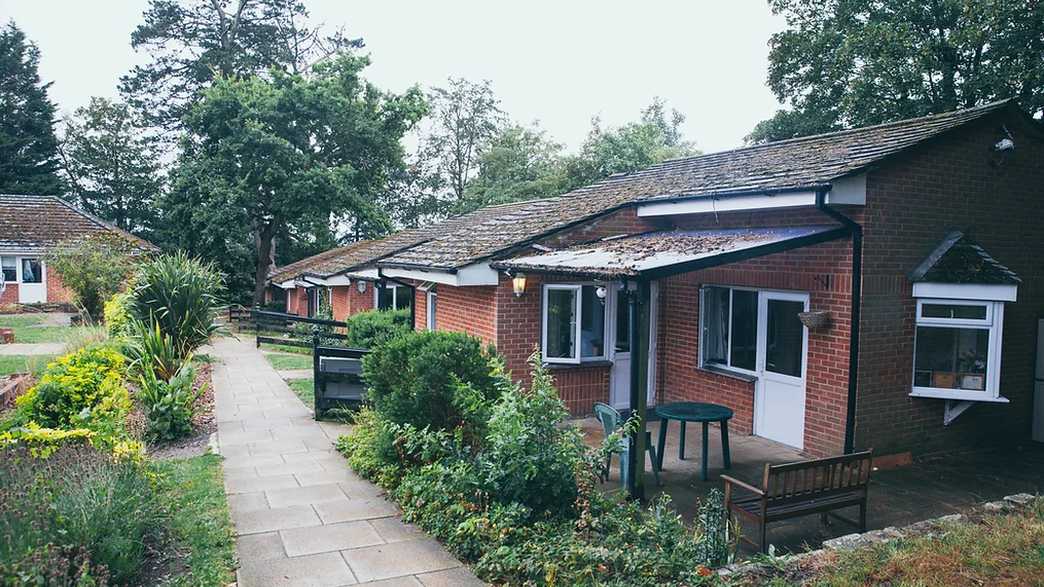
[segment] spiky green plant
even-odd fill
[[[173,377],[182,364],[192,358],[192,352],[182,357],[181,350],[175,345],[173,337],[162,332],[157,322],[148,323],[135,319],[131,319],[128,324],[126,341],[123,347],[123,353],[129,361],[129,369],[134,373],[140,376],[149,371],[162,379],[167,380]]]
[[[141,265],[137,273],[130,308],[133,316],[146,323],[155,322],[163,334],[169,336],[180,357],[184,358],[197,348],[207,342],[216,328],[214,324],[215,311],[223,286],[223,278],[211,263],[192,258],[182,252],[159,257]]]

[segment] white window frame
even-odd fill
[[[6,283],[20,283],[20,275],[21,271],[20,266],[21,265],[19,257],[14,255],[1,255],[2,259],[8,259],[13,260],[14,264],[15,276],[15,280],[3,280],[3,274],[0,270],[0,280],[2,280]],[[2,269],[2,263],[0,263],[0,269]]]
[[[385,285],[373,288],[374,296],[374,309],[380,309],[380,291],[383,289],[391,290],[392,294],[392,303],[389,309],[394,310],[398,310],[398,293],[399,289],[411,289],[406,286],[398,284],[385,284]]]
[[[1004,303],[999,301],[977,301],[962,299],[918,298],[916,309],[913,354],[911,364],[911,396],[962,401],[1008,402],[1007,398],[1000,395],[1000,372],[1002,353],[1003,323]],[[988,334],[985,390],[971,390],[918,386],[912,383],[916,380],[916,333],[919,326],[942,328],[987,330]],[[924,304],[979,306],[986,306],[986,319],[970,319],[922,317],[922,308]]]
[[[608,284],[597,282],[570,282],[568,283],[555,283],[543,284],[542,289],[541,312],[541,353],[542,361],[546,363],[571,364],[578,364],[592,362],[603,362],[609,360],[609,334],[611,330],[607,311],[608,303],[603,304],[603,331],[602,352],[600,356],[582,357],[582,314],[583,286],[606,287],[608,301]],[[547,352],[548,328],[548,292],[554,290],[567,290],[573,292],[573,310],[575,319],[574,330],[574,341],[573,357],[548,357]]]
[[[435,331],[437,326],[436,318],[437,298],[437,291],[433,289],[428,289],[426,296],[426,326],[429,331]]]
[[[754,292],[769,291],[752,287],[710,284],[705,284],[700,287],[699,304],[699,332],[697,350],[698,368],[712,370],[723,370],[749,376],[757,376],[757,366],[758,360],[756,352],[755,370],[732,366],[731,362],[733,319],[733,292],[737,290]],[[703,350],[705,341],[705,297],[709,288],[729,289],[729,301],[728,305],[729,317],[728,331],[729,335],[729,340],[726,346],[726,366],[715,363],[705,363]],[[760,332],[760,294],[758,300],[758,332]]]

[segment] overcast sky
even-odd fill
[[[373,60],[366,77],[384,89],[400,91],[416,83],[426,86],[437,85],[449,76],[491,80],[504,109],[518,122],[538,121],[552,136],[572,149],[581,143],[595,114],[612,126],[636,119],[640,110],[658,95],[687,116],[684,134],[706,153],[738,146],[755,123],[771,115],[778,105],[765,85],[769,36],[784,27],[782,19],[771,14],[765,0],[687,1],[528,0],[511,2],[477,1],[304,0],[315,20],[346,27],[349,35],[362,37]],[[118,77],[143,58],[129,47],[130,32],[140,21],[146,0],[0,0],[0,20],[13,19],[42,50],[41,76],[52,83],[51,95],[64,113],[85,104],[91,95],[114,96]]]

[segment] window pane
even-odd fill
[[[918,327],[916,331],[915,354],[915,386],[926,387],[977,390],[985,390],[987,369],[989,331],[985,329],[932,327]]]
[[[0,257],[0,266],[2,269],[3,281],[9,282],[13,282],[17,281],[17,263],[15,257]]]
[[[435,330],[436,328],[437,295],[435,292],[429,292],[428,295],[427,324],[429,330]]]
[[[37,259],[22,259],[22,283],[42,283],[41,261]]]
[[[922,303],[922,316],[928,318],[944,318],[963,319],[986,320],[987,308],[983,305],[936,304]]]
[[[395,307],[399,310],[412,308],[413,302],[412,289],[403,286],[396,287]]]
[[[556,289],[547,289],[547,329],[546,356],[552,358],[574,358],[575,341],[574,290]]]
[[[803,326],[797,315],[804,310],[804,302],[770,299],[767,306],[766,351],[766,370],[777,373],[801,378],[804,336]]]
[[[616,314],[615,351],[619,353],[625,353],[630,352],[630,292],[622,288],[617,290],[617,299]]]
[[[733,290],[732,299],[731,357],[731,366],[749,370],[755,370],[757,326],[758,296],[757,291],[739,290]]]
[[[605,325],[605,298],[599,298],[596,294],[597,286],[586,285],[582,287],[581,304],[581,338],[582,342],[581,351],[581,357],[604,357]]]
[[[704,364],[726,365],[727,361],[727,353],[729,322],[729,292],[728,288],[709,287],[704,290],[703,298],[704,306],[701,310],[703,314],[703,340],[701,344]]]
[[[378,288],[378,309],[382,310],[391,309],[394,304],[394,295],[392,287],[384,287],[382,288]]]

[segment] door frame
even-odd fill
[[[802,292],[761,289],[758,295],[758,322],[756,364],[756,376],[753,415],[753,434],[764,437],[761,416],[767,416],[764,405],[766,384],[774,378],[781,378],[780,384],[799,384],[801,388],[802,405],[800,444],[794,447],[803,451],[806,427],[807,389],[808,370],[807,365],[809,346],[809,328],[802,324],[802,349],[800,382],[795,381],[796,377],[774,373],[770,377],[766,377],[768,310],[768,301],[772,299],[778,300],[803,302],[803,311],[809,311],[810,303],[810,296],[808,292]]]
[[[604,285],[607,289],[606,319],[606,348],[608,352],[608,357],[612,364],[609,371],[608,404],[613,405],[613,391],[617,378],[623,375],[617,371],[616,362],[615,337],[617,324],[617,306],[619,302],[619,290],[627,285],[620,282],[611,282]],[[647,376],[647,406],[652,406],[656,404],[656,369],[659,297],[659,281],[650,281],[649,331],[649,342]],[[630,369],[624,378],[629,386],[630,378]]]
[[[16,283],[18,286],[18,303],[26,304],[29,303],[48,303],[47,275],[47,267],[46,262],[43,256],[35,255],[14,255],[16,259]],[[41,274],[41,281],[38,283],[25,283],[23,280],[23,259],[34,259],[39,262]],[[39,288],[43,291],[42,299],[34,301],[23,301],[23,297],[27,284],[31,290],[34,288]]]

